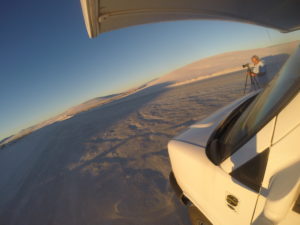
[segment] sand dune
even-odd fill
[[[212,75],[228,73],[229,72],[238,71],[242,65],[250,61],[251,56],[257,55],[267,62],[267,64],[275,64],[281,61],[286,54],[290,55],[294,50],[297,45],[299,45],[299,41],[296,41],[288,43],[273,46],[265,48],[254,49],[241,51],[230,52],[214,56],[199,60],[169,73],[150,83],[149,85],[152,85],[160,83],[169,82],[176,83],[194,79],[201,79],[201,77],[208,77]]]

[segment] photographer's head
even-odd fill
[[[258,64],[260,61],[259,57],[257,55],[253,55],[251,58],[251,62],[252,61],[254,65]]]

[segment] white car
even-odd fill
[[[173,171],[170,176],[170,182],[183,202],[189,206],[191,219],[194,224],[236,225],[247,224],[269,224],[292,225],[300,224],[300,122],[300,48],[298,48],[271,82],[259,93],[252,93],[232,103],[204,120],[193,125],[186,131],[169,142],[168,149]]]

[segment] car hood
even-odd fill
[[[259,92],[253,92],[243,97],[220,109],[207,118],[196,123],[190,126],[186,131],[175,137],[172,139],[179,141],[184,142],[195,145],[205,148],[207,144],[207,142],[210,136],[219,124],[226,119],[229,114],[240,105],[247,100],[258,93]]]

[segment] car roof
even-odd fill
[[[89,37],[93,38],[102,33],[130,26],[157,22],[183,20],[208,19],[213,19],[234,21],[255,24],[276,29],[285,32],[297,31],[300,27],[299,0],[125,0],[81,0],[82,10],[86,27]]]

